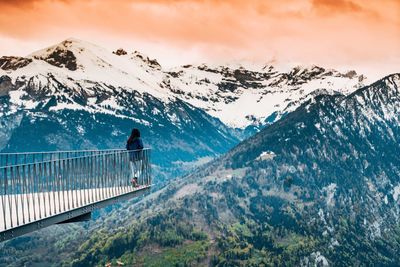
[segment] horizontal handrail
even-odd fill
[[[127,149],[104,149],[98,150],[100,149],[95,149],[93,150],[72,150],[48,151],[44,151],[26,152],[0,152],[0,155],[16,155],[41,154],[63,153],[80,152],[89,152],[108,151],[122,151]]]
[[[102,154],[110,152],[114,152],[127,151],[123,149],[106,149],[104,150],[87,150],[65,151],[53,151],[33,152],[11,153],[0,153],[0,166],[4,166],[17,165],[36,162],[40,162],[49,160],[74,157],[85,155]]]
[[[50,163],[60,161],[76,159],[81,159],[90,157],[95,156],[103,156],[113,154],[115,154],[115,152],[121,153],[128,153],[126,154],[137,152],[151,150],[150,148],[142,148],[144,149],[130,150],[113,150],[114,152],[108,152],[112,150],[97,150],[102,152],[105,151],[108,153],[94,154],[81,156],[73,157],[63,158],[48,160],[34,162],[11,165],[3,166],[0,165],[0,170],[5,169],[11,167],[34,165],[40,163]]]

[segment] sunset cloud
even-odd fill
[[[141,50],[169,65],[191,61],[212,61],[249,60],[259,62],[265,62],[273,58],[280,60],[322,64],[332,66],[367,67],[372,70],[385,68],[392,71],[400,64],[400,1],[392,0],[283,0],[279,1],[251,0],[246,1],[238,0],[118,0],[111,1],[103,0],[80,1],[76,0],[18,0],[10,1],[0,0],[0,54],[27,54],[34,50],[70,37],[75,37],[87,40],[112,49],[123,45],[134,50]]]

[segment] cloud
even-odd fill
[[[363,10],[362,6],[350,0],[312,0],[312,4],[315,9],[326,12],[362,12]]]
[[[152,56],[174,61],[190,60],[181,54],[191,55],[193,59],[206,61],[217,60],[243,59],[265,61],[274,57],[278,59],[331,65],[338,64],[383,64],[387,58],[391,58],[391,62],[399,62],[400,58],[400,2],[396,0],[284,0],[276,1],[254,0],[116,0],[111,1],[99,0],[82,1],[76,0],[20,0],[8,1],[0,0],[0,38],[7,39],[7,46],[0,43],[0,54],[21,51],[21,43],[32,44],[32,49],[38,49],[37,45],[45,43],[51,44],[69,37],[76,37],[108,46],[112,49],[123,44],[139,50],[144,50]],[[169,51],[192,51],[189,53],[172,53]]]

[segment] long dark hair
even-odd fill
[[[139,129],[135,128],[132,131],[130,136],[127,142],[129,144],[131,144],[136,138],[140,138],[140,133]]]

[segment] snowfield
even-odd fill
[[[140,93],[137,99],[131,99],[132,103],[143,101],[142,96],[147,93],[165,103],[180,100],[201,109],[230,127],[243,129],[249,126],[260,128],[277,120],[286,113],[292,111],[302,103],[318,94],[348,94],[366,84],[366,77],[359,75],[354,71],[344,73],[312,65],[283,67],[278,64],[269,63],[262,65],[243,66],[238,64],[228,64],[224,66],[202,64],[197,66],[189,65],[164,70],[157,61],[137,52],[127,52],[122,49],[112,52],[96,45],[78,39],[70,38],[58,44],[35,52],[24,58],[2,57],[0,63],[0,76],[8,76],[15,87],[10,94],[12,104],[23,109],[34,109],[37,104],[35,100],[24,96],[27,83],[42,91],[48,96],[58,96],[57,105],[53,110],[72,109],[88,109],[92,111],[111,114],[128,108],[121,104],[119,92],[123,91]],[[87,103],[78,103],[73,94],[79,94],[87,98]],[[69,89],[69,93],[61,92],[57,89],[60,84]],[[172,114],[170,120],[176,120]]]

